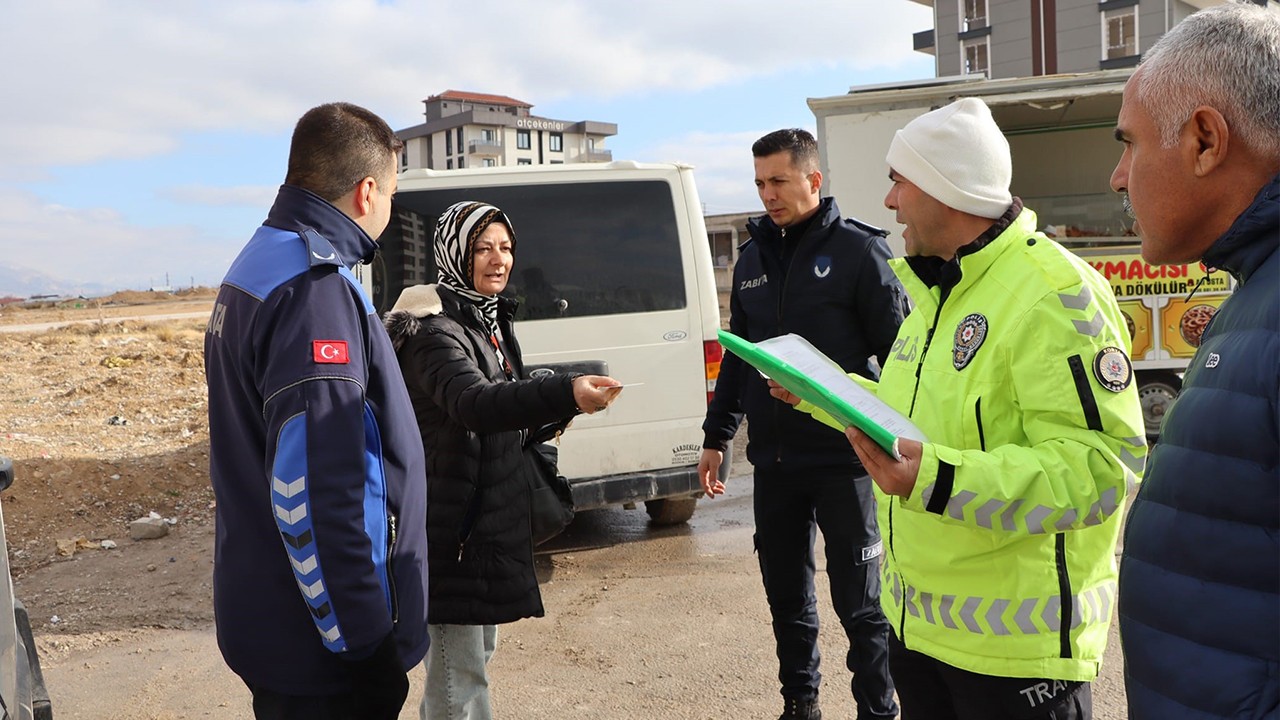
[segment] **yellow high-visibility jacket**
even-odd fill
[[[916,306],[901,328],[878,384],[863,380],[883,401],[911,419],[927,437],[917,482],[908,499],[877,493],[879,522],[885,542],[882,606],[895,632],[907,647],[956,667],[985,675],[1089,681],[1098,674],[1114,604],[1117,574],[1114,552],[1126,496],[1139,480],[1146,452],[1144,425],[1129,356],[1130,339],[1123,316],[1106,281],[1082,260],[1035,230],[1036,215],[1025,208],[999,236],[974,252],[959,256],[960,279],[944,298],[938,286],[927,287],[901,258],[890,262]],[[806,402],[798,407],[835,427],[836,421]]]

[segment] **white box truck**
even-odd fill
[[[896,84],[854,87],[846,94],[807,101],[816,118],[826,192],[834,196],[843,212],[890,231],[889,244],[897,256],[904,252],[894,214],[882,204],[890,185],[885,157],[894,133],[918,116],[962,97],[983,98],[1009,141],[1013,163],[1012,192],[1039,216],[1039,228],[1091,262],[1109,281],[1130,324],[1133,357],[1148,436],[1155,438],[1164,414],[1181,387],[1181,375],[1199,343],[1200,332],[1233,287],[1225,272],[1207,273],[1203,265],[1151,266],[1142,260],[1119,196],[1109,189],[1109,179],[1122,151],[1113,134],[1130,68],[1076,74],[988,80],[980,76],[940,78]]]
[[[643,502],[655,524],[676,524],[690,519],[701,491],[696,472],[703,437],[701,427],[719,370],[721,350],[716,338],[720,318],[711,255],[691,166],[616,162],[445,170],[410,170],[400,174],[391,223],[380,239],[382,248],[364,284],[379,311],[385,314],[406,285],[436,282],[432,238],[439,213],[459,200],[481,200],[503,209],[512,220],[516,236],[515,264],[505,293],[519,299],[516,328],[528,375],[570,370],[606,373],[629,385],[607,412],[578,416],[559,442],[559,469],[570,481],[577,510]]]

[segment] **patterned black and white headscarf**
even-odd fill
[[[511,235],[513,253],[515,245],[515,234],[512,224],[504,212],[494,206],[474,201],[462,201],[451,206],[442,213],[437,222],[434,237],[434,252],[438,273],[438,282],[471,301],[478,307],[491,335],[498,336],[497,315],[498,299],[496,295],[484,295],[475,290],[473,258],[475,242],[488,226],[496,221],[504,224]]]

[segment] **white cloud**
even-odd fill
[[[336,99],[351,100],[382,113],[395,127],[419,122],[417,100],[446,89],[489,91],[547,101],[568,96],[605,97],[656,90],[691,90],[817,64],[846,64],[855,68],[895,64],[913,55],[908,33],[929,26],[928,9],[907,0],[799,0],[784,7],[775,0],[712,2],[661,0],[639,3],[603,3],[590,0],[546,0],[518,7],[504,0],[381,3],[370,0],[224,0],[214,3],[81,1],[12,4],[0,29],[0,63],[12,69],[5,89],[11,101],[0,115],[0,155],[11,169],[144,156],[172,150],[182,133],[214,130],[283,131],[309,106]]]
[[[126,222],[116,210],[102,208],[79,210],[46,203],[28,193],[0,193],[0,253],[7,264],[40,269],[60,279],[101,284],[109,287],[138,289],[163,284],[167,273],[173,286],[184,286],[192,283],[216,286],[247,236],[234,241],[211,238],[194,227],[178,225],[142,227]]]
[[[237,206],[262,209],[270,207],[280,186],[272,185],[232,186],[178,185],[161,191],[161,196],[178,203],[211,206]]]
[[[382,114],[394,128],[422,122],[420,99],[447,89],[500,93],[539,103],[687,93],[728,85],[759,84],[759,102],[782,96],[790,73],[816,67],[860,69],[898,65],[919,56],[911,50],[910,33],[930,26],[929,9],[909,0],[762,0],[607,2],[596,0],[546,0],[518,6],[505,0],[222,0],[211,2],[69,0],[7,4],[0,28],[0,63],[8,69],[0,130],[0,258],[69,278],[136,287],[159,282],[170,272],[173,284],[216,283],[246,237],[223,239],[197,219],[146,226],[99,201],[67,198],[61,206],[20,188],[97,162],[181,155],[183,143],[203,133],[286,135],[303,110],[334,99],[356,102]],[[681,135],[642,154],[645,159],[686,161],[696,165],[701,197],[709,213],[757,210],[748,147],[767,127],[749,133]],[[274,187],[185,184],[161,190],[122,176],[119,185],[167,204],[221,206],[226,214],[269,206]]]
[[[764,212],[754,186],[754,167],[750,148],[753,142],[771,129],[730,133],[689,133],[644,151],[646,157],[656,161],[683,162],[695,166],[694,174],[701,201],[707,214],[718,214],[744,212]]]

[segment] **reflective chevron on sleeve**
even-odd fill
[[[288,482],[276,477],[271,478],[271,497],[279,531],[300,592],[305,601],[324,644],[331,652],[346,651],[346,644],[332,608],[317,553],[309,508],[309,496],[306,476],[302,475]]]
[[[313,572],[316,568],[318,564],[315,555],[310,555],[305,560],[300,561],[291,556],[289,559],[294,568],[296,574],[300,576],[304,576]]]
[[[975,521],[977,525],[986,529],[996,529],[993,525],[993,517],[997,511],[1005,507],[1006,503],[997,499],[991,499],[979,507],[975,512]]]
[[[290,483],[286,483],[277,478],[273,478],[272,483],[273,492],[277,495],[283,498],[291,498],[303,491],[306,485],[305,480],[305,475]]]
[[[1130,451],[1129,447],[1122,447],[1119,454],[1122,463],[1134,474],[1141,474],[1144,470],[1146,458],[1146,453],[1140,456]],[[1126,439],[1125,442],[1135,447],[1145,447],[1141,444],[1134,444],[1132,439]]]
[[[277,517],[284,523],[288,525],[295,525],[307,518],[307,509],[305,504],[300,504],[290,509],[277,504],[275,510]]]
[[[999,499],[989,499],[973,508],[973,523],[977,526],[989,530],[1020,531],[1035,535],[1066,531],[1075,528],[1099,525],[1113,515],[1119,507],[1119,493],[1114,486],[1103,490],[1098,498],[1084,511],[1074,508],[1068,508],[1058,511],[1045,505],[1035,505],[1019,519],[1019,511],[1025,503],[1024,498],[1007,501]],[[965,508],[974,504],[977,498],[973,491],[959,491],[949,500],[942,514],[959,521],[965,521]],[[1131,483],[1136,485],[1137,477],[1131,473],[1126,473]]]
[[[1028,533],[1033,534],[1044,534],[1050,531],[1045,527],[1044,523],[1053,512],[1051,508],[1039,505],[1037,505],[1026,515],[1025,522],[1025,528]]]
[[[963,521],[964,515],[963,507],[977,498],[976,493],[966,490],[955,493],[948,501],[946,509],[946,514],[953,519]]]
[[[1099,334],[1104,325],[1104,320],[1099,310],[1089,321],[1084,321],[1076,319],[1072,319],[1072,323],[1080,334],[1095,337]]]
[[[1084,519],[1084,525],[1089,526],[1101,524],[1118,509],[1118,493],[1116,487],[1109,487],[1100,494],[1099,499],[1092,504]]]
[[[1054,525],[1055,529],[1059,531],[1065,531],[1070,529],[1075,525],[1079,512],[1074,508],[1067,508]]]
[[[298,589],[326,649],[334,653],[345,652],[348,647],[330,592],[331,585],[326,578],[318,547],[313,515],[315,508],[312,502],[308,473],[306,413],[298,413],[285,421],[278,431],[269,486],[271,509]]]
[[[1065,293],[1060,293],[1059,298],[1064,307],[1076,310],[1083,310],[1087,308],[1093,297],[1090,288],[1085,284],[1077,295],[1072,295]]]
[[[1000,516],[1001,520],[1001,525],[1004,530],[1012,532],[1017,529],[1014,517],[1025,500],[1019,498],[1009,502],[1007,506]]]
[[[313,600],[324,592],[323,580],[316,580],[313,584],[307,585],[299,581],[298,584],[300,589],[307,598]]]
[[[1129,447],[1122,447],[1119,454],[1120,459],[1127,469],[1126,476],[1126,492],[1131,494],[1140,482],[1139,477],[1144,471],[1147,455],[1145,451],[1140,455],[1130,451]],[[1146,450],[1145,440],[1141,438],[1126,438],[1125,442],[1130,446]]]

